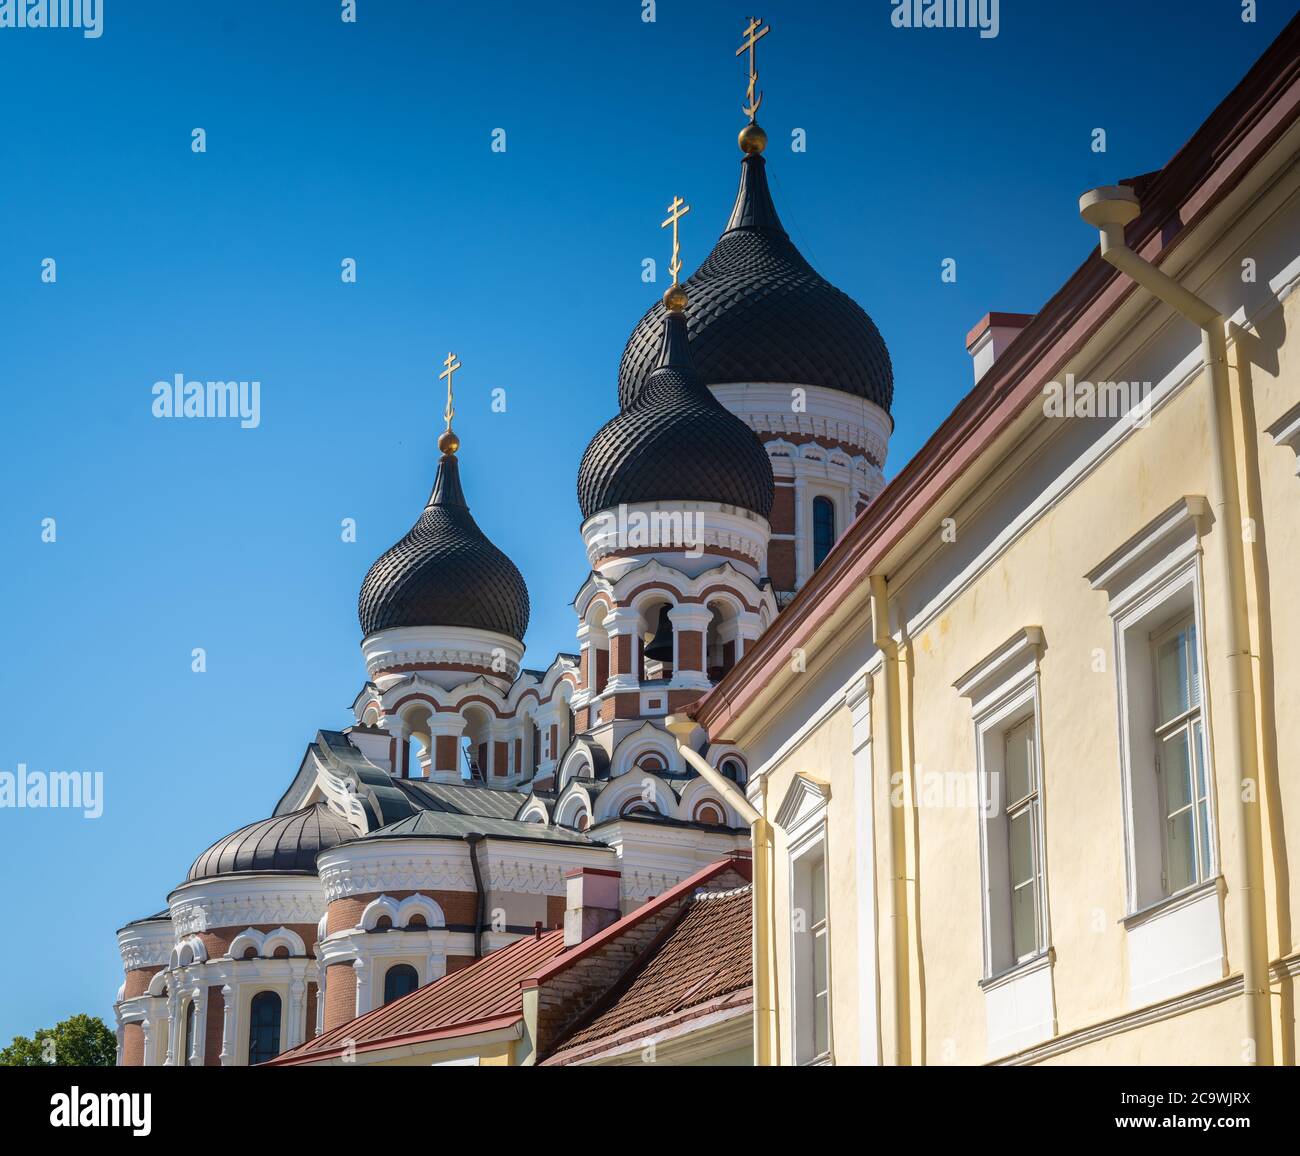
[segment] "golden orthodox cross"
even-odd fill
[[[443,372],[438,375],[439,380],[446,379],[447,383],[447,397],[445,413],[446,428],[450,430],[454,412],[453,389],[453,374],[461,368],[461,364],[454,353],[449,352],[443,364],[445,368]]]
[[[745,40],[734,55],[738,56],[747,51],[749,58],[749,71],[747,95],[748,102],[743,110],[749,118],[750,122],[754,123],[756,114],[762,103],[763,96],[761,92],[756,93],[758,74],[756,67],[756,46],[758,41],[770,32],[770,25],[763,26],[761,18],[751,17],[744,34]]]
[[[678,282],[678,276],[682,267],[680,256],[680,251],[678,229],[678,221],[690,211],[690,206],[686,204],[680,196],[676,196],[667,208],[669,215],[661,224],[661,228],[671,224],[673,229],[673,249],[669,269],[675,286]]]

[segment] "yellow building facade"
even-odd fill
[[[750,765],[749,799],[773,828],[770,887],[758,891],[760,989],[770,973],[775,1024],[758,1023],[780,1064],[1295,1064],[1300,854],[1300,319],[1300,52],[1287,32],[1164,170],[1084,198],[1079,229],[1104,243],[1034,318],[992,314],[971,336],[977,386],[853,526],[760,643],[691,714],[713,742],[737,743]]]

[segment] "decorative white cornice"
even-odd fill
[[[199,932],[231,927],[243,928],[258,925],[316,924],[323,911],[324,899],[319,882],[314,876],[261,876],[251,875],[199,881],[182,885],[169,896],[171,918],[178,938]]]

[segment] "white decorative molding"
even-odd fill
[[[1273,439],[1275,444],[1290,448],[1296,456],[1295,465],[1295,474],[1300,477],[1300,404],[1297,404],[1264,431]]]
[[[324,897],[318,880],[313,876],[259,875],[238,875],[183,884],[169,895],[171,917],[178,936],[221,928],[237,927],[241,929],[251,925],[316,924],[324,909]]]
[[[380,672],[400,666],[425,666],[442,665],[483,668],[493,671],[493,676],[506,684],[513,683],[518,676],[524,648],[522,643],[504,634],[465,627],[420,626],[416,627],[397,627],[376,632],[366,637],[361,644],[367,671],[371,679],[381,683]],[[426,676],[448,690],[466,681],[465,675],[457,671],[429,670]]]
[[[1053,1038],[1057,1028],[1053,975],[1054,953],[1049,950],[1020,967],[981,984],[985,995],[987,1054],[989,1059],[996,1059]]]
[[[775,823],[786,832],[793,843],[810,827],[824,820],[825,810],[831,794],[830,784],[798,772],[794,777],[777,812]]]

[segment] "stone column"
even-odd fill
[[[707,689],[711,686],[706,671],[706,654],[707,630],[712,617],[708,608],[700,604],[683,604],[669,610],[669,617],[673,626],[674,640],[674,673],[669,685],[674,688]]]
[[[806,483],[797,468],[794,483],[795,525],[795,575],[797,588],[801,588],[811,574],[812,549],[808,517]]]
[[[236,1034],[236,988],[227,982],[222,988],[223,1005],[222,1044],[220,1059],[221,1066],[233,1066],[235,1062]]]
[[[286,1038],[281,1050],[286,1051],[300,1044],[305,1037],[305,1005],[306,985],[301,973],[301,965],[295,964],[292,968],[292,977],[289,987],[287,1006]]]
[[[395,748],[392,771],[394,777],[402,778],[408,777],[409,771],[408,765],[409,753],[410,730],[398,716],[393,716],[383,720],[383,726],[395,740]]]
[[[365,961],[359,958],[353,962],[353,968],[356,979],[356,1016],[362,1015],[371,1010],[371,1005],[368,981],[369,977],[368,969]]]
[[[183,1042],[178,1047],[178,1038],[184,1035],[184,1025],[180,1018],[181,993],[178,987],[179,976],[173,976],[169,985],[167,1004],[168,1027],[165,1066],[183,1066],[183,1056],[177,1057]]]
[[[207,983],[203,981],[195,985],[190,997],[195,1006],[194,1025],[194,1039],[186,1042],[187,1051],[192,1057],[192,1066],[204,1066],[206,1055]]]

